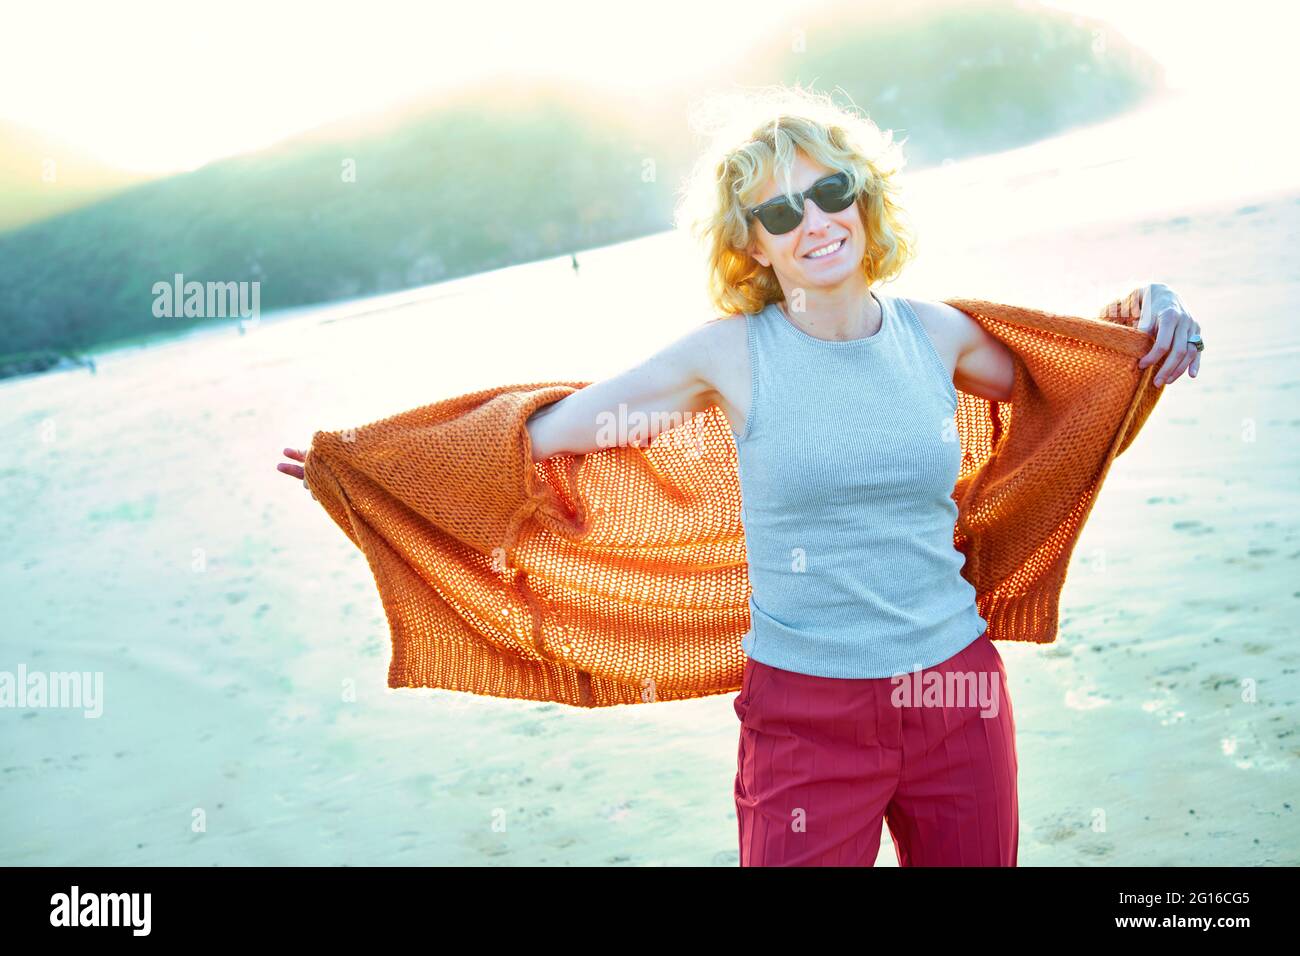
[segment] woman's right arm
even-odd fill
[[[596,382],[537,410],[527,421],[534,461],[541,461],[558,454],[578,455],[621,445],[646,446],[658,433],[672,428],[707,410],[716,401],[709,360],[710,346],[717,324],[710,321],[688,333],[637,365],[613,377]]]

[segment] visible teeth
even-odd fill
[[[834,244],[812,253],[808,254],[807,258],[816,258],[824,256],[834,252],[843,244],[843,239]]]

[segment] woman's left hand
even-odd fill
[[[319,500],[311,490],[307,482],[302,464],[296,465],[282,462],[277,465],[277,470],[281,472],[301,480],[304,488],[311,492],[312,500]],[[298,462],[305,464],[305,451],[287,447],[281,453],[286,457]]]
[[[1188,339],[1200,335],[1200,326],[1187,311],[1179,297],[1164,283],[1153,283],[1134,290],[1126,298],[1110,304],[1102,312],[1113,314],[1117,307],[1122,315],[1138,317],[1134,327],[1150,334],[1154,331],[1156,338],[1150,351],[1139,360],[1138,367],[1145,368],[1164,357],[1165,361],[1154,375],[1153,384],[1161,386],[1177,379],[1186,370],[1193,379],[1199,373],[1201,353]]]

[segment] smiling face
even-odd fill
[[[773,269],[783,290],[798,288],[829,290],[849,281],[865,283],[861,266],[866,252],[866,235],[858,204],[854,202],[841,212],[827,213],[811,201],[804,201],[805,214],[802,223],[788,233],[772,236],[757,219],[751,220],[751,242],[749,251],[756,261]],[[807,190],[819,180],[838,171],[820,164],[798,150],[792,168],[792,185],[795,192]],[[769,179],[761,193],[748,205],[752,207],[780,195],[781,190],[775,176]]]

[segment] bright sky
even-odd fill
[[[284,0],[30,0],[7,11],[0,46],[0,117],[58,135],[115,165],[151,173],[192,168],[219,156],[255,149],[303,129],[498,71],[508,62],[522,73],[577,76],[605,88],[641,90],[689,78],[698,64],[719,62],[719,37],[728,37],[724,53],[737,56],[754,40],[801,8],[791,0],[660,0],[640,6],[596,0],[455,2]],[[1288,48],[1290,25],[1270,26],[1279,16],[1266,0],[1234,0],[1230,6],[1186,0],[1060,0],[1051,5],[1104,17],[1168,65],[1175,85],[1222,84],[1294,59]],[[804,4],[811,18],[819,4]]]
[[[1290,4],[1269,0],[1053,0],[1044,0],[1044,5],[1106,21],[1138,47],[1143,48],[1165,66],[1170,88],[1211,94],[1256,89],[1256,84],[1267,84],[1271,95],[1291,97],[1294,86],[1277,89],[1285,81],[1293,84],[1297,76],[1295,30],[1300,24],[1300,17],[1289,10]]]

